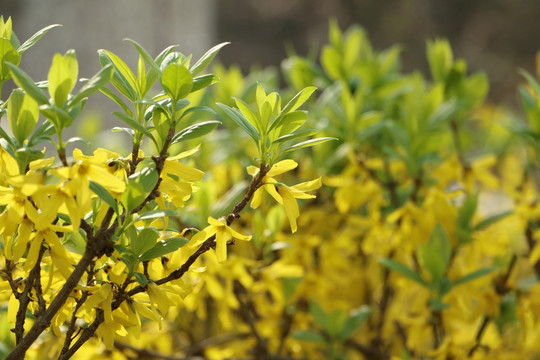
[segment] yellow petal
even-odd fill
[[[243,235],[229,227],[227,227],[226,230],[230,235],[236,239],[244,241],[248,241],[251,240],[252,236],[250,235]]]
[[[227,224],[225,220],[223,219],[216,219],[210,216],[209,216],[207,220],[209,224],[214,225],[212,226],[220,227],[227,226]]]
[[[318,178],[314,180],[305,182],[292,186],[292,188],[302,191],[312,191],[317,189],[321,187],[322,185],[321,177]]]
[[[299,215],[299,210],[298,205],[292,193],[285,186],[280,188],[281,195],[283,199],[283,205],[290,224],[292,233],[295,233],[297,230],[296,218],[297,219]]]
[[[164,166],[163,171],[164,174],[171,174],[179,178],[189,181],[198,181],[204,176],[204,172],[200,170],[187,166],[177,161],[171,161],[167,160]]]
[[[37,170],[38,170],[51,166],[56,158],[52,157],[51,158],[35,160],[29,163],[29,169],[34,171]]]
[[[282,197],[278,192],[276,189],[276,186],[272,184],[265,184],[267,185],[263,185],[264,189],[280,204],[284,203],[283,202]]]
[[[33,228],[33,223],[26,219],[23,219],[21,225],[19,226],[17,239],[13,251],[13,260],[18,261],[24,253],[27,247],[27,244],[30,240],[30,236],[32,232]]]
[[[258,188],[253,195],[250,206],[251,206],[251,208],[255,209],[259,207],[262,201],[262,196],[263,192],[261,188]]]
[[[198,233],[191,238],[191,242],[190,247],[196,247],[203,243],[208,238],[216,233],[217,229],[215,226],[211,225],[207,227],[198,232]]]
[[[189,156],[195,153],[200,149],[200,145],[197,145],[194,149],[188,150],[181,153],[177,155],[170,157],[168,157],[168,160],[178,160]]]
[[[275,176],[284,173],[293,169],[297,167],[299,165],[293,160],[289,159],[285,159],[273,165],[272,167],[266,175],[270,177]]]
[[[218,262],[224,262],[227,258],[227,241],[230,236],[225,230],[226,229],[219,229],[216,234],[216,254]]]
[[[103,168],[98,166],[92,165],[88,167],[88,177],[92,180],[98,183],[105,188],[110,191],[118,193],[121,193],[125,191],[126,186],[125,182],[113,175]]]

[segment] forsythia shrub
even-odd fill
[[[528,122],[522,121],[508,111],[484,103],[489,84],[483,73],[468,74],[464,60],[455,60],[446,40],[427,42],[430,80],[418,72],[401,73],[398,46],[379,53],[373,50],[363,30],[355,26],[343,34],[333,22],[319,60],[293,56],[282,62],[287,88],[278,90],[277,74],[270,70],[255,71],[245,78],[237,68],[212,67],[215,74],[202,75],[224,44],[217,45],[196,62],[169,47],[155,58],[131,39],[139,57],[136,73],[111,51],[98,50],[102,69],[75,91],[78,75],[75,52],[55,55],[46,82],[35,82],[18,66],[21,55],[53,26],[44,29],[21,45],[11,30],[11,19],[0,21],[0,85],[12,78],[18,86],[0,108],[12,134],[0,131],[0,277],[0,355],[10,359],[92,358],[129,359],[540,359],[540,245],[540,212],[537,166],[540,132],[540,83],[523,71],[527,84],[519,89]],[[128,134],[132,145],[122,153],[99,147],[89,156],[79,149],[65,150],[81,138],[63,139],[64,131],[80,118],[86,99],[100,91],[120,107],[114,115],[126,125],[113,130]]]

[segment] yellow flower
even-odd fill
[[[75,149],[73,153],[74,158],[78,159],[72,166],[51,170],[52,173],[64,179],[69,180],[68,187],[73,191],[73,195],[76,195],[77,204],[82,209],[88,209],[90,206],[91,192],[89,186],[90,179],[102,186],[113,194],[120,194],[125,191],[126,185],[123,180],[113,175],[105,168],[106,164],[101,165],[97,165],[95,159],[83,155],[79,149]]]
[[[204,172],[194,168],[184,165],[176,160],[186,157],[196,152],[200,148],[196,148],[166,159],[162,172],[162,181],[159,188],[160,192],[167,195],[171,202],[177,207],[183,207],[184,203],[197,188],[192,183],[199,180],[204,176]],[[166,208],[163,195],[162,195],[156,200],[162,208]]]
[[[322,185],[321,178],[291,186],[280,183],[275,180],[272,176],[280,175],[297,167],[299,165],[293,160],[287,159],[274,164],[263,179],[263,184],[254,194],[251,203],[251,207],[255,209],[261,204],[263,189],[271,195],[279,204],[283,205],[284,209],[289,221],[292,233],[297,232],[297,225],[296,220],[299,216],[299,208],[296,199],[306,199],[315,198],[315,195],[308,194],[305,192],[316,190]],[[250,175],[256,176],[259,169],[253,166],[248,166],[247,170]]]
[[[227,241],[233,238],[240,240],[247,241],[251,240],[252,236],[243,235],[229,227],[224,219],[217,220],[212,217],[208,217],[208,222],[210,225],[202,230],[193,237],[191,247],[197,247],[214,234],[216,235],[216,253],[218,261],[221,262],[225,261],[227,257]]]

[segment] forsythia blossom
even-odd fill
[[[315,190],[322,186],[321,178],[291,186],[280,183],[272,177],[290,171],[299,165],[293,160],[287,159],[274,164],[263,179],[263,184],[254,194],[251,203],[251,207],[255,209],[261,204],[263,189],[271,195],[279,204],[283,205],[286,214],[289,221],[292,233],[297,232],[297,225],[296,220],[299,216],[299,208],[296,199],[306,199],[315,198],[315,195],[308,194],[305,192]],[[259,169],[253,166],[248,166],[247,170],[250,175],[256,176]]]
[[[215,234],[216,236],[216,254],[219,262],[225,261],[227,257],[227,241],[233,238],[240,240],[247,241],[251,240],[252,236],[243,235],[229,227],[224,219],[214,219],[213,217],[209,217],[207,222],[211,225],[202,230],[193,237],[191,246],[195,247],[201,244],[210,237]]]

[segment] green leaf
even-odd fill
[[[119,92],[132,101],[138,100],[137,81],[135,76],[129,67],[119,58],[115,55],[105,50],[98,50],[99,61],[102,67],[104,67],[109,64],[114,64],[115,70],[111,82],[113,85]]]
[[[117,213],[118,213],[118,206],[115,199],[112,196],[104,187],[97,183],[93,181],[89,181],[89,188],[97,195],[106,203]]]
[[[303,111],[293,111],[280,118],[272,123],[268,131],[275,129],[279,137],[293,132],[302,126],[306,122],[307,116],[307,112]]]
[[[310,313],[313,317],[316,323],[321,329],[326,330],[328,326],[328,316],[324,310],[314,301],[310,301],[309,304],[309,309]]]
[[[281,280],[283,288],[283,293],[285,300],[285,302],[288,302],[291,298],[300,284],[302,283],[303,277],[296,277],[292,278],[281,278]]]
[[[64,128],[70,126],[74,119],[64,110],[55,106],[51,105],[43,105],[39,107],[41,113],[52,123],[59,128]]]
[[[276,143],[277,144],[282,143],[296,139],[303,137],[308,137],[317,134],[319,131],[315,129],[305,129],[303,130],[298,130],[294,132],[281,136],[273,141],[272,143]]]
[[[453,286],[457,286],[475,280],[492,272],[498,269],[497,267],[485,267],[487,268],[482,268],[466,275],[453,282]]]
[[[27,50],[39,41],[47,32],[53,28],[63,26],[60,24],[54,24],[46,27],[40,30],[33,35],[27,40],[19,47],[18,46],[17,52],[21,54]]]
[[[129,116],[123,113],[117,112],[113,112],[114,116],[115,115],[135,130],[141,133],[142,133],[151,139],[157,147],[157,143],[154,137],[150,131],[145,127],[141,124],[137,122]]]
[[[160,72],[159,66],[156,62],[144,48],[137,42],[136,41],[129,38],[125,38],[124,40],[131,42],[135,47],[138,52],[147,64],[152,68],[158,72]]]
[[[120,199],[126,211],[124,211],[128,214],[143,202],[147,195],[143,185],[140,183],[130,179],[126,188],[126,191],[121,195]]]
[[[216,75],[210,74],[206,75],[200,76],[199,77],[195,77],[193,80],[193,86],[190,92],[194,92],[201,89],[209,86],[219,81],[219,79]]]
[[[49,104],[48,98],[45,95],[36,85],[32,79],[22,70],[13,64],[9,63],[6,63],[8,66],[16,84],[41,105]]]
[[[311,139],[291,146],[287,148],[283,151],[283,154],[286,153],[298,150],[304,148],[314,146],[325,142],[334,140],[338,140],[337,138],[329,137],[323,137],[321,138]]]
[[[148,281],[147,277],[143,274],[138,272],[134,272],[134,276],[137,281],[138,282],[140,286],[144,287],[147,285]]]
[[[133,114],[131,110],[123,100],[106,87],[103,87],[98,90],[108,97],[121,107],[122,109],[128,116],[133,117]]]
[[[260,133],[264,133],[263,127],[261,123],[259,118],[253,113],[247,104],[240,99],[234,98],[235,102],[239,110],[242,114],[245,119]]]
[[[239,126],[252,138],[258,143],[259,139],[260,139],[260,135],[256,129],[245,119],[238,109],[235,109],[221,103],[216,103],[235,123]]]
[[[15,49],[9,39],[5,38],[0,38],[0,86],[7,80],[10,78],[10,69],[7,65],[10,63],[17,66],[20,62],[20,55]]]
[[[351,311],[346,319],[337,340],[344,341],[350,338],[353,334],[367,318],[371,315],[372,311],[370,307],[365,305]]]
[[[304,102],[308,100],[309,98],[317,88],[313,86],[311,86],[303,89],[289,101],[285,107],[281,111],[279,116],[283,116],[289,113],[290,112],[294,111],[301,106]]]
[[[428,288],[429,284],[416,272],[405,265],[401,263],[385,258],[379,258],[378,261],[384,266],[418,283],[423,286]]]
[[[451,257],[451,246],[447,235],[442,226],[439,224],[432,233],[428,242],[424,245],[420,247],[419,253],[419,259],[422,266],[431,274],[433,283],[437,282],[444,276]]]
[[[32,133],[37,123],[39,115],[39,110],[37,102],[32,98],[18,89],[14,89],[8,101],[8,112],[7,110],[8,119],[11,129],[20,145],[22,144],[27,137]]]
[[[326,343],[326,340],[320,333],[313,330],[298,330],[293,333],[292,337],[297,340],[310,342],[321,343]]]
[[[49,93],[55,105],[60,108],[64,106],[70,93],[76,84],[78,75],[78,64],[74,50],[70,50],[63,56],[60,54],[55,54],[48,75]]]
[[[514,212],[510,210],[507,211],[493,215],[484,219],[475,225],[472,230],[474,231],[478,231],[483,230],[487,228],[493,224],[510,215]]]
[[[222,123],[218,121],[205,121],[207,122],[198,123],[190,126],[180,131],[174,136],[172,140],[172,144],[179,142],[193,139],[198,138],[209,133],[216,128],[217,124],[218,125]]]
[[[131,239],[131,247],[134,253],[137,257],[153,248],[156,244],[156,242],[159,237],[159,232],[154,229],[148,228],[144,228],[138,233],[136,237]]]
[[[172,98],[174,102],[186,96],[191,92],[193,85],[193,77],[189,70],[183,66],[176,63],[172,63],[167,66],[163,71],[162,76],[160,80],[163,90]]]
[[[77,94],[72,98],[70,102],[71,106],[80,102],[105,86],[112,78],[114,70],[113,65],[109,64],[102,68],[99,72],[86,82]]]
[[[227,42],[224,42],[217,45],[213,47],[209,50],[191,67],[190,72],[194,75],[196,75],[202,71],[210,64],[221,48],[231,43]]]
[[[168,210],[159,209],[155,210],[149,211],[139,215],[136,219],[136,221],[143,220],[162,218],[175,216],[179,214],[175,211],[171,210]]]
[[[41,142],[48,141],[50,140],[50,136],[52,136],[55,132],[55,128],[53,124],[49,121],[44,121],[34,132],[30,137],[28,141],[28,146],[31,147]]]
[[[171,238],[161,241],[157,242],[157,244],[151,249],[141,255],[140,260],[143,261],[147,261],[159,257],[163,256],[177,250],[189,242],[189,240],[185,238],[181,237],[174,237],[176,238]]]

